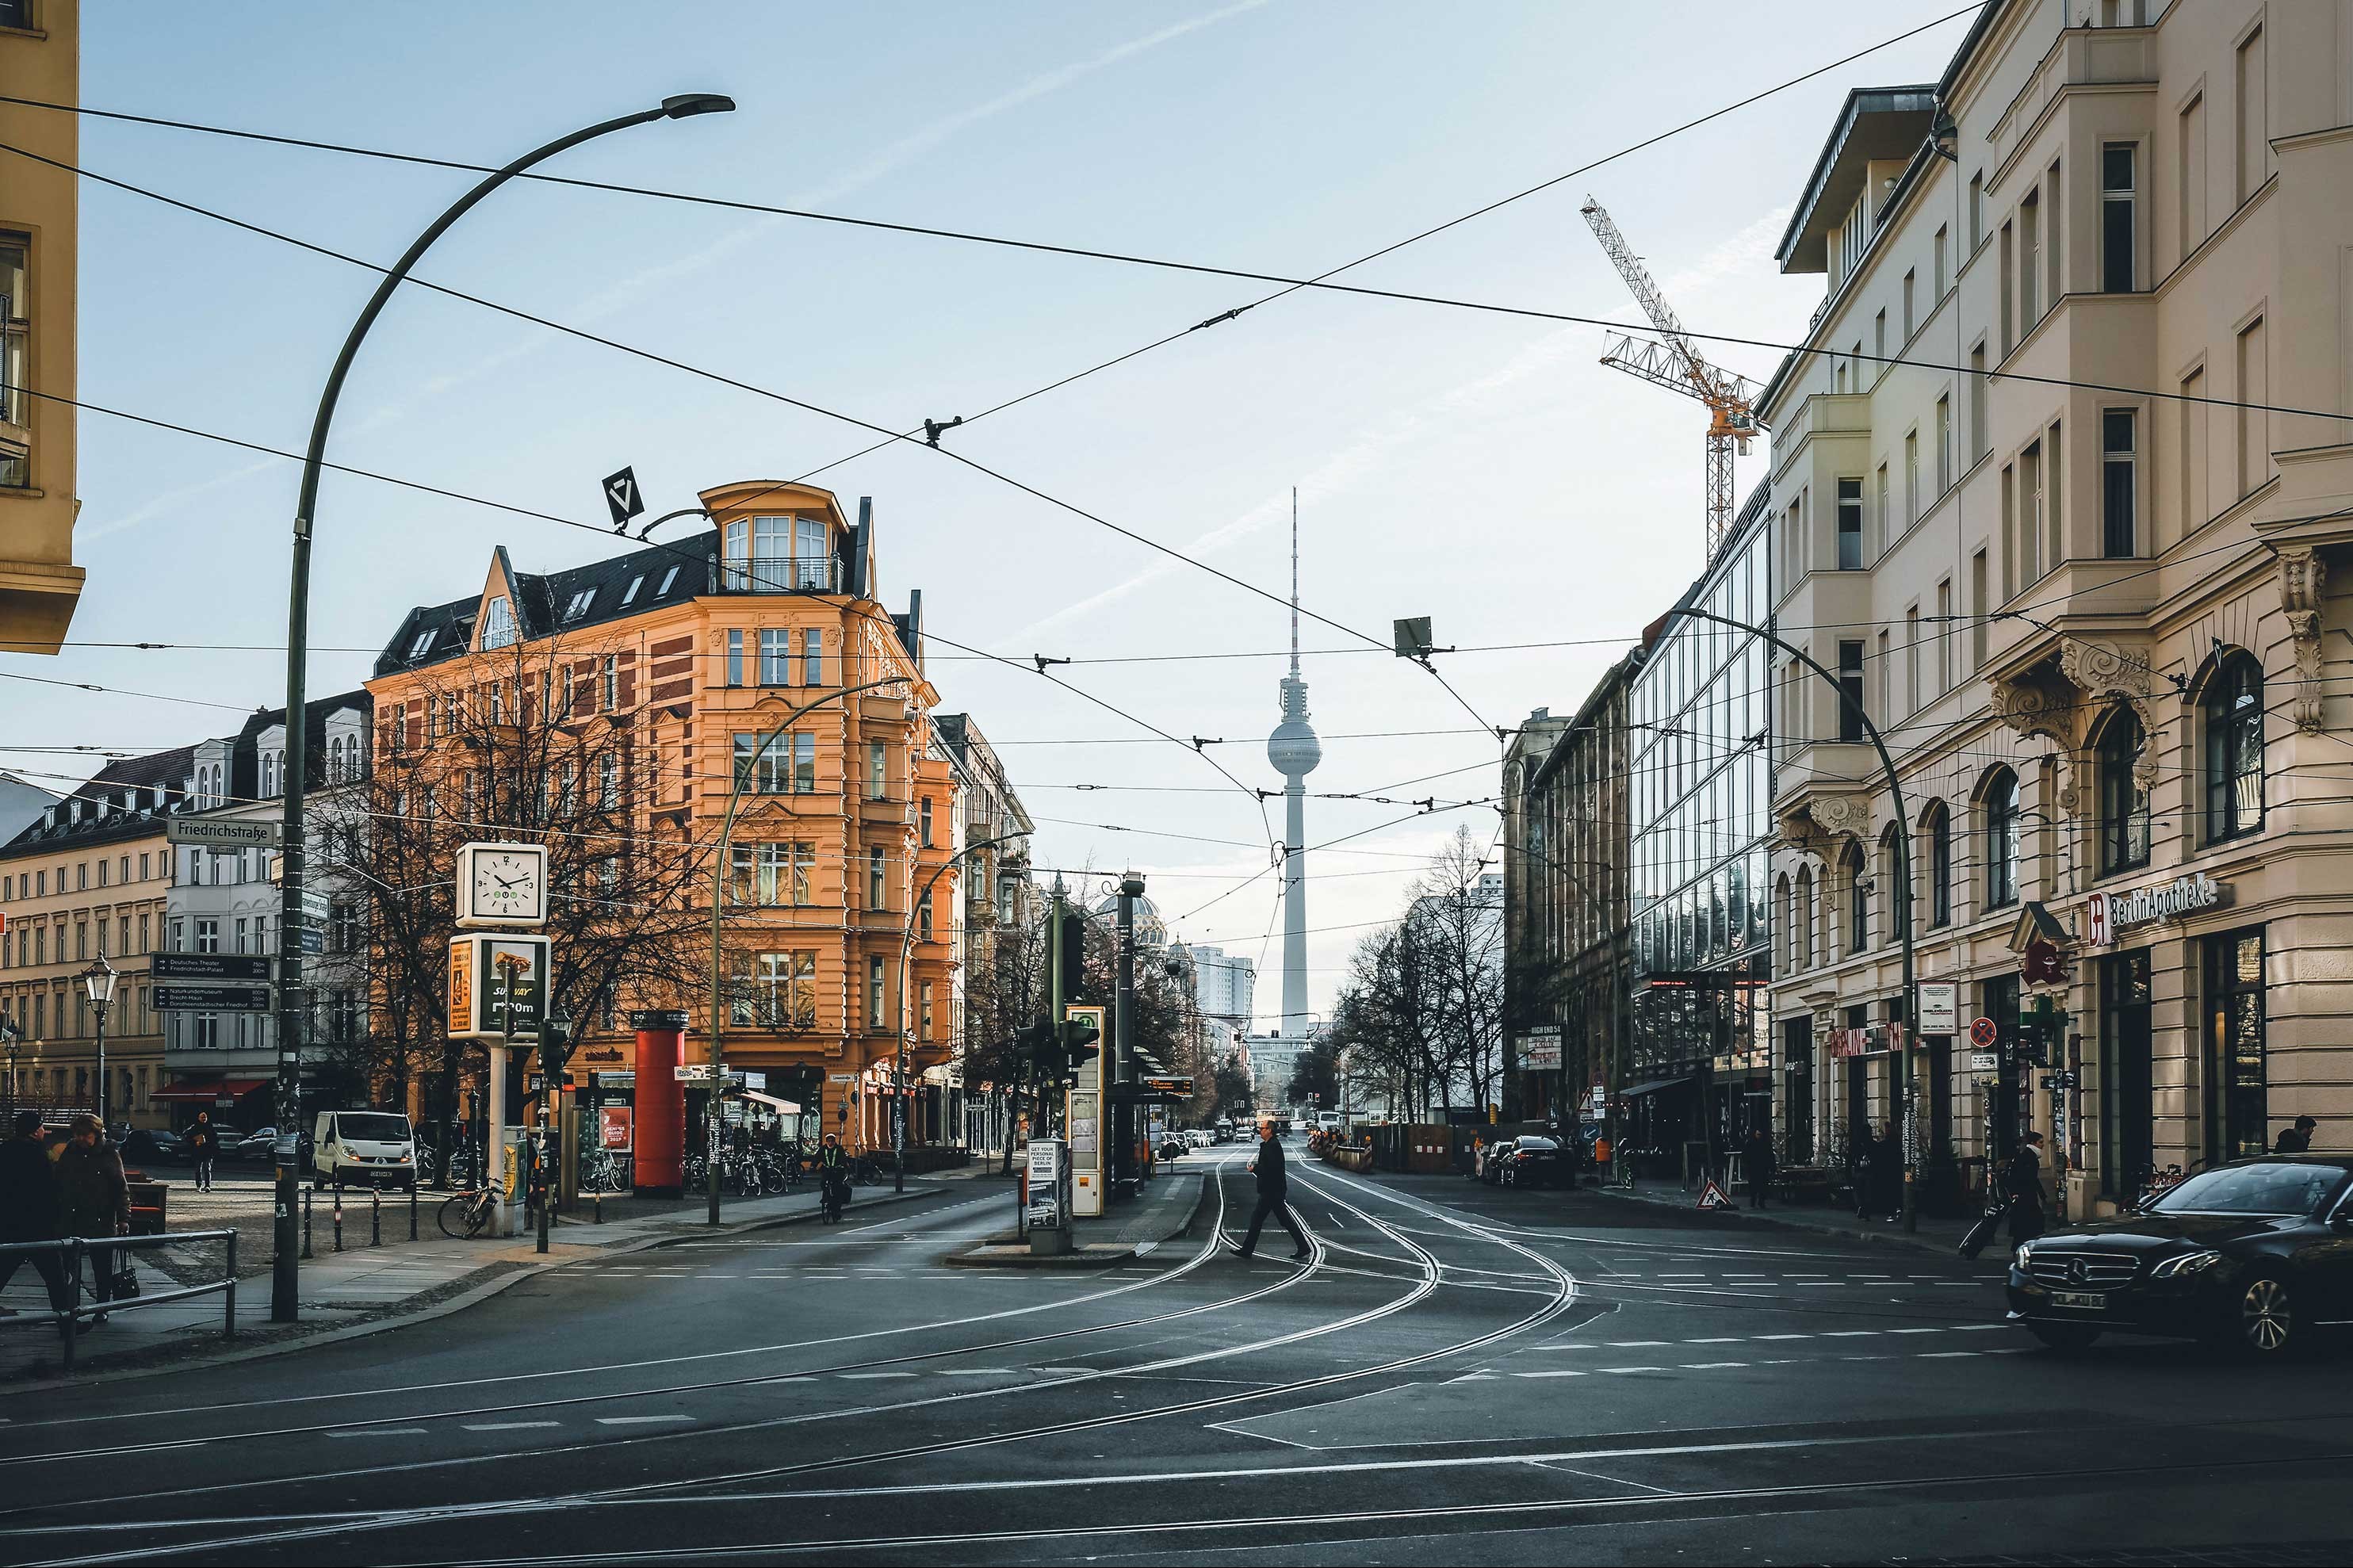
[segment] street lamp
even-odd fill
[[[386,272],[353,326],[327,375],[306,450],[293,528],[290,584],[286,720],[290,740],[282,804],[282,876],[279,963],[276,1178],[271,1320],[289,1322],[299,1319],[299,1173],[296,1167],[300,1051],[306,1021],[301,946],[307,868],[303,834],[307,771],[307,631],[312,528],[328,436],[340,395],[356,353],[392,294],[428,247],[459,218],[501,185],[549,157],[603,135],[650,122],[733,110],[733,100],[718,94],[696,93],[666,98],[659,107],[595,124],[544,144],[490,174],[453,204],[417,237]]]
[[[79,976],[94,1013],[96,1026],[97,1111],[103,1140],[111,1136],[111,1124],[104,1028],[119,974],[101,953]]]
[[[721,1184],[718,1151],[722,1121],[721,1089],[724,1081],[723,1037],[723,933],[732,831],[744,788],[753,778],[766,750],[787,733],[791,725],[816,709],[860,692],[889,686],[913,684],[912,676],[892,676],[834,691],[788,713],[759,740],[747,757],[732,759],[733,781],[714,853],[711,974],[710,1051],[708,1093],[708,1224],[719,1225]]]
[[[7,1079],[6,1091],[8,1119],[12,1125],[18,1103],[18,1047],[23,1038],[22,1032],[5,1013],[0,1013],[0,1047],[5,1047]]]
[[[971,842],[934,869],[909,909],[896,984],[897,998],[893,1015],[898,1026],[898,1047],[894,1061],[894,1192],[904,1192],[904,1156],[908,1091],[907,1068],[907,969],[910,963],[917,915],[939,878],[973,852],[1029,837],[1025,834],[1011,834]]]

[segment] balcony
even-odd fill
[[[755,555],[749,558],[733,557],[723,563],[721,580],[723,593],[765,594],[796,593],[830,595],[841,593],[842,563],[833,557],[797,557]]]

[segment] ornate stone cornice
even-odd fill
[[[1780,840],[1788,847],[1829,860],[1839,840],[1848,837],[1868,837],[1871,813],[1870,796],[1863,793],[1809,792],[1789,802],[1778,817]]]

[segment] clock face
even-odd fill
[[[470,890],[472,914],[480,918],[529,921],[543,916],[543,860],[539,854],[518,850],[483,849],[473,853]]]

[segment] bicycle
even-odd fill
[[[628,1163],[600,1148],[594,1151],[582,1163],[579,1175],[579,1187],[583,1193],[619,1194],[631,1191],[633,1173]]]
[[[501,1195],[496,1188],[481,1189],[456,1193],[440,1206],[437,1222],[446,1235],[458,1239],[472,1239],[480,1237],[491,1226],[495,1216],[496,1200]]]

